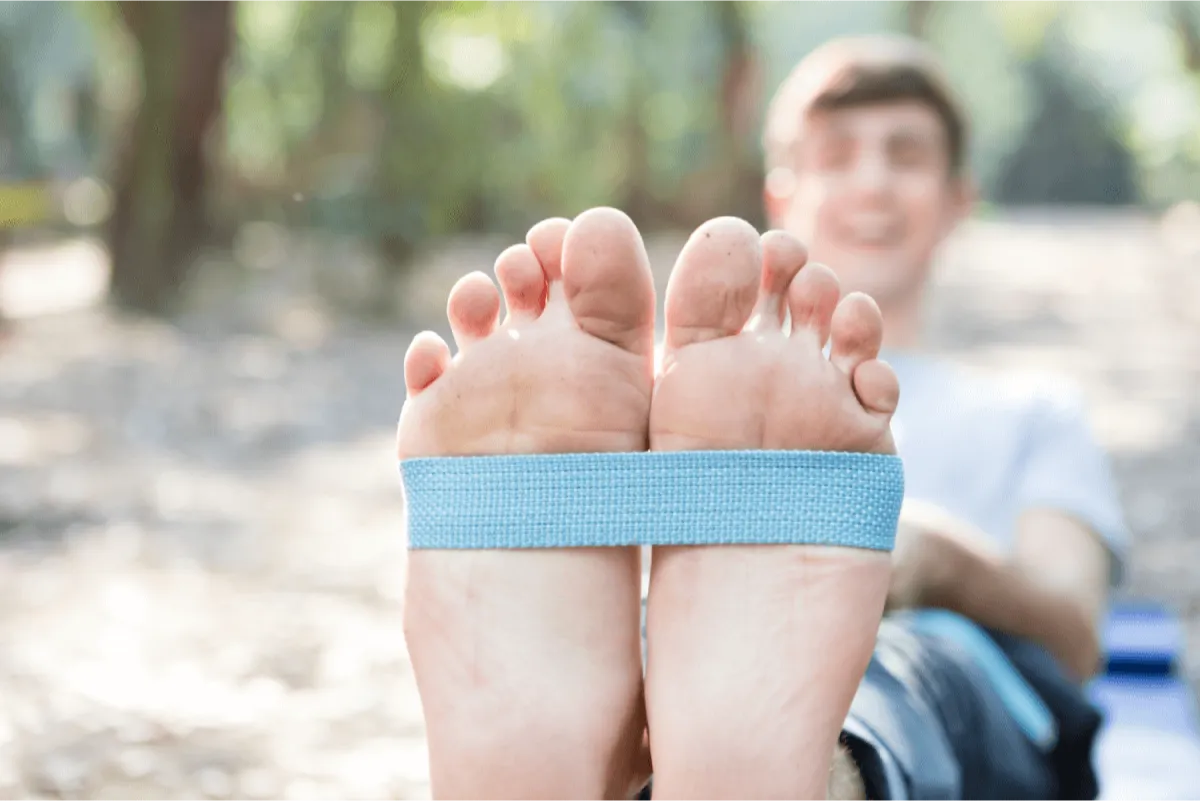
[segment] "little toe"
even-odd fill
[[[900,390],[898,378],[890,366],[884,361],[877,359],[870,359],[859,364],[851,376],[853,389],[860,403],[866,411],[879,415],[890,416],[897,410]]]
[[[631,219],[622,212],[611,208],[595,208],[580,214],[571,224],[563,241],[561,263],[564,294],[572,314],[581,328],[596,338],[606,341],[644,358],[648,373],[652,367],[655,305],[654,287],[648,257],[640,234]]]
[[[507,319],[536,318],[546,304],[547,280],[542,266],[532,248],[525,243],[507,248],[496,260],[494,271],[502,292],[507,309]]]
[[[797,238],[783,231],[773,230],[761,236],[762,264],[762,279],[757,305],[746,328],[750,330],[782,330],[787,307],[785,298],[789,286],[807,260],[807,250]]]
[[[882,344],[883,324],[881,314],[874,300],[862,292],[854,292],[847,295],[837,306],[832,316],[830,361],[849,376],[862,363],[877,357]]]
[[[840,284],[832,269],[823,264],[813,263],[805,266],[788,286],[787,298],[791,319],[791,329],[793,338],[809,335],[817,341],[818,347],[823,348],[828,340],[830,334],[831,322],[841,294]]]
[[[410,397],[415,395],[432,385],[448,368],[451,358],[449,347],[443,339],[434,332],[425,331],[414,337],[406,353],[404,361],[404,376],[407,391]]]
[[[760,239],[757,231],[745,221],[731,216],[707,221],[693,233],[676,261],[667,286],[665,304],[666,353],[700,342],[737,335],[746,327],[758,296],[763,268]]]
[[[491,334],[495,330],[500,310],[500,296],[493,281],[484,273],[476,271],[465,276],[456,283],[450,292],[447,307],[450,326],[457,345],[460,351]]]

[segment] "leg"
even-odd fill
[[[657,797],[755,798],[824,796],[843,720],[870,658],[888,587],[890,561],[887,553],[839,547],[778,545],[768,546],[660,547],[653,552],[648,617],[647,709]],[[761,238],[743,221],[727,218],[703,225],[687,244],[672,274],[666,297],[666,346],[651,413],[651,445],[657,450],[770,449],[893,453],[889,424],[899,395],[895,374],[877,358],[883,324],[872,300],[860,294],[842,299],[834,273],[819,265],[807,265],[803,247],[790,236],[773,232]],[[789,309],[793,320],[790,335],[782,328]],[[821,351],[832,334],[831,358]]]
[[[998,692],[970,655],[959,643],[916,629],[909,617],[902,616],[882,623],[875,653],[846,720],[846,740],[864,775],[866,790],[875,798],[961,798],[965,799],[1091,797],[1087,795],[1061,795],[1066,791],[1055,774],[1058,769],[1070,770],[1088,762],[1087,755],[1094,732],[1063,727],[1058,747],[1039,747],[1021,731]]]
[[[639,627],[640,556],[636,548],[528,551],[411,550],[406,591],[405,632],[427,724],[432,787],[436,797],[602,798],[629,794],[644,725]],[[500,298],[490,279],[478,273],[465,277],[451,293],[448,312],[460,352],[452,361],[447,345],[431,333],[418,336],[406,356],[405,373],[409,394],[401,416],[398,438],[400,458],[645,450],[651,387],[654,301],[648,262],[639,235],[627,216],[598,208],[573,221],[551,220],[532,229],[526,242],[502,253],[495,267],[510,314],[497,328]]]

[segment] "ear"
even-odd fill
[[[978,186],[973,176],[965,172],[952,179],[953,183],[949,224],[950,228],[956,227],[971,216],[978,199]]]
[[[941,239],[945,240],[952,235],[960,224],[969,218],[973,211],[977,198],[977,188],[974,180],[967,172],[949,177],[946,189],[946,198],[941,225]]]
[[[786,214],[787,207],[791,200],[795,187],[795,178],[790,169],[782,167],[775,167],[768,173],[764,182],[763,197],[764,208],[768,222],[773,227],[779,227]]]

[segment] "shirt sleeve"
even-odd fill
[[[1109,458],[1095,438],[1089,426],[1079,394],[1069,389],[1057,389],[1053,392],[1039,393],[1032,408],[1025,464],[1018,486],[1017,509],[1022,510],[1035,507],[1055,509],[1077,518],[1099,535],[1108,548],[1111,556],[1110,581],[1114,587],[1124,579],[1131,538],[1122,509]]]

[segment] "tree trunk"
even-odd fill
[[[171,144],[165,132],[172,129],[176,90],[174,75],[178,67],[179,47],[182,41],[182,4],[153,2],[141,3],[120,2],[119,7],[139,50],[143,93],[117,166],[114,206],[107,233],[112,269],[110,292],[118,305],[145,310],[159,310],[169,293],[168,267],[164,262],[166,243],[172,223],[174,200],[171,189]]]
[[[437,151],[428,128],[428,89],[420,25],[428,10],[425,2],[400,2],[389,4],[396,18],[394,53],[384,87],[383,105],[385,118],[380,170],[377,175],[375,195],[378,199],[379,248],[387,267],[397,272],[409,260],[428,229],[427,193],[422,183],[428,180],[437,180],[437,167],[429,161],[436,158]]]
[[[187,263],[203,243],[209,229],[206,201],[209,184],[208,162],[205,145],[209,133],[220,117],[224,92],[224,66],[234,45],[234,4],[230,2],[196,2],[187,4],[184,14],[187,47],[183,50],[174,134],[174,165],[172,181],[176,199],[174,224],[168,263],[173,265],[177,280],[183,280]]]
[[[209,230],[205,204],[208,181],[204,142],[221,111],[223,68],[233,46],[233,4],[229,2],[132,2],[121,0],[119,9],[139,49],[143,93],[116,174],[114,211],[106,234],[113,267],[110,289],[114,301],[123,307],[155,313],[167,310],[186,278],[190,261]]]
[[[762,227],[761,195],[764,176],[762,163],[754,156],[748,140],[754,128],[753,106],[758,82],[759,68],[750,38],[744,5],[725,0],[714,4],[719,38],[723,46],[720,105],[720,151],[719,162],[724,173],[722,180],[728,208],[720,213],[740,216],[758,227]]]
[[[654,197],[648,183],[653,180],[650,169],[650,146],[644,122],[650,79],[637,57],[649,43],[648,33],[650,6],[640,3],[617,2],[610,5],[624,17],[632,44],[633,64],[626,87],[625,109],[618,130],[623,163],[623,179],[615,204],[640,226],[652,226],[657,220],[652,219],[654,212]]]
[[[0,180],[27,180],[35,178],[36,171],[35,154],[25,113],[25,106],[21,85],[21,78],[6,39],[10,35],[0,30]]]

